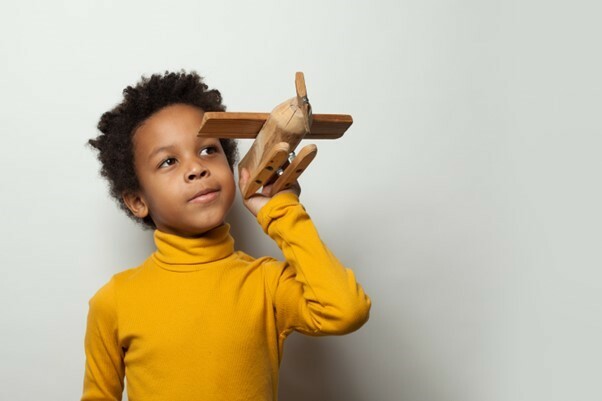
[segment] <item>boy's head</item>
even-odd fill
[[[229,182],[233,183],[232,170],[237,157],[236,141],[226,139],[198,138],[196,134],[204,111],[225,111],[219,91],[209,89],[197,73],[166,73],[162,75],[156,74],[142,80],[134,87],[128,86],[123,92],[123,101],[111,110],[103,114],[98,124],[101,134],[88,142],[99,151],[98,157],[102,164],[101,173],[109,181],[111,194],[129,215],[150,228],[158,228],[168,232],[195,235],[191,230],[203,228],[206,221],[177,221],[192,218],[199,209],[214,215],[227,212],[232,202],[234,194]],[[187,197],[209,189],[218,189],[218,194],[199,199],[191,203],[177,204],[179,196]],[[173,199],[177,203],[170,206],[162,201]],[[178,207],[191,208],[192,214],[188,210],[173,210]],[[185,224],[179,229],[172,225]]]

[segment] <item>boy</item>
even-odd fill
[[[237,150],[232,140],[196,137],[204,111],[224,111],[218,90],[209,90],[197,74],[180,72],[152,76],[125,90],[122,103],[103,115],[98,125],[101,134],[89,143],[97,149],[102,166],[101,173],[110,183],[111,193],[129,215],[154,231],[156,251],[138,267],[117,274],[91,298],[85,342],[86,367],[82,400],[121,400],[126,376],[129,401],[275,400],[277,396],[278,372],[285,338],[294,330],[311,335],[343,334],[358,329],[368,318],[370,302],[350,270],[344,268],[322,243],[309,217],[298,200],[299,185],[269,197],[260,192],[244,202],[266,233],[276,241],[287,261],[281,262],[268,257],[256,259],[234,249],[234,242],[224,221],[235,197],[233,171]],[[248,180],[249,172],[242,170],[239,182],[241,186]]]

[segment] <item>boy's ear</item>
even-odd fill
[[[125,192],[122,194],[122,198],[125,204],[128,208],[136,217],[141,218],[145,218],[149,213],[148,205],[144,199],[139,193],[135,192]]]

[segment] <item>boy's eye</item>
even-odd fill
[[[158,166],[161,168],[168,167],[176,163],[176,159],[174,158],[167,158]]]
[[[201,148],[200,154],[201,156],[210,155],[216,153],[218,150],[216,146],[209,146],[202,149]]]

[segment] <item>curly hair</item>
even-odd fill
[[[157,228],[149,215],[141,220],[134,216],[122,199],[123,193],[140,191],[140,184],[135,172],[133,137],[138,127],[152,115],[165,107],[174,104],[185,104],[200,108],[204,111],[225,111],[220,92],[215,89],[208,90],[207,86],[196,72],[187,73],[183,71],[176,73],[167,71],[163,74],[154,74],[147,78],[143,76],[136,86],[128,86],[123,91],[123,100],[111,110],[103,114],[97,126],[101,134],[87,142],[99,151],[98,158],[101,163],[100,174],[109,181],[111,195],[128,216],[141,223],[147,228]],[[219,139],[232,170],[238,155],[236,140],[231,139]]]

